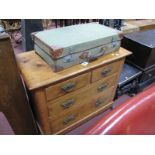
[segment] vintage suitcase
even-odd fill
[[[127,56],[127,61],[128,61],[134,65],[135,65],[141,69],[141,70],[145,71],[149,69],[150,69],[155,66],[155,30],[148,30],[150,31],[138,32],[137,32],[125,35],[122,41],[121,46],[131,51],[132,51],[133,54],[128,57]]]
[[[34,47],[36,52],[51,66],[54,71],[59,71],[77,64],[87,61],[91,61],[96,59],[99,57],[111,52],[116,51],[119,49],[120,45],[121,36],[118,30],[115,30],[99,24],[95,23],[90,23],[88,24],[82,24],[64,27],[62,28],[53,29],[34,33],[32,35],[35,45]]]

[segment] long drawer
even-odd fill
[[[117,61],[112,63],[99,68],[92,71],[92,82],[94,82],[104,78],[117,72],[117,74],[120,68],[121,62],[123,61]]]
[[[71,112],[76,109],[84,103],[82,102],[87,102],[91,97],[95,95],[105,91],[105,90],[109,88],[115,84],[115,81],[117,74],[115,74],[113,75],[98,81],[84,88],[77,91],[61,97],[55,100],[48,102],[47,105],[49,110],[49,114],[52,118],[53,120],[57,119],[66,113]]]
[[[82,119],[88,115],[102,108],[106,107],[107,104],[113,100],[114,94],[114,87],[111,87],[103,92],[95,95],[94,96],[89,98],[89,100],[85,101],[87,100],[82,101],[77,108],[73,110],[63,114],[62,116],[54,120],[53,119],[52,117],[49,118],[51,123],[51,129],[53,133],[54,133],[69,126],[78,121]]]
[[[90,79],[91,73],[89,72],[84,74],[83,74],[71,79],[65,81],[54,85],[49,87],[45,89],[45,92],[47,100],[51,100],[61,96],[69,93],[74,91],[87,85],[90,83]]]

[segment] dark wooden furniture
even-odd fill
[[[141,69],[145,71],[153,67],[155,67],[155,30],[148,30],[150,31],[137,32],[125,35],[122,41],[122,42],[121,46],[127,49],[128,50],[132,51],[133,54],[132,55],[128,57],[128,61],[129,61]]]
[[[155,30],[149,30],[145,31],[132,33],[125,35],[122,41],[122,45],[120,45],[133,53],[133,54],[127,58],[127,62],[141,70],[142,72],[141,76],[139,78],[139,88],[140,90],[144,88],[148,85],[155,81]]]
[[[22,80],[18,71],[14,54],[13,50],[11,45],[9,36],[6,34],[0,34],[0,111],[2,111],[6,117],[11,126],[14,131],[15,134],[38,134],[37,130],[32,113],[25,90],[23,85]]]

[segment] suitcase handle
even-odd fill
[[[107,49],[107,47],[102,47],[100,53],[94,56],[89,56],[88,58],[88,62],[90,62],[96,60],[100,57],[104,55],[105,55],[105,53]]]
[[[70,115],[64,119],[63,123],[66,125],[67,124],[71,121],[75,119],[75,115],[71,114],[73,115]]]
[[[67,93],[68,92],[72,91],[75,87],[76,84],[74,83],[68,83],[61,87],[62,90]]]
[[[62,104],[60,105],[65,109],[69,108],[74,104],[75,100],[73,99],[71,99],[66,101]]]

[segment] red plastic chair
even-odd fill
[[[152,87],[133,97],[128,100],[124,103],[119,106],[108,114],[103,118],[99,120],[96,124],[87,130],[84,134],[91,135],[99,135],[103,134],[112,135],[121,135],[119,134],[128,135],[136,135],[134,134],[141,135],[148,135],[155,134],[155,86]]]

